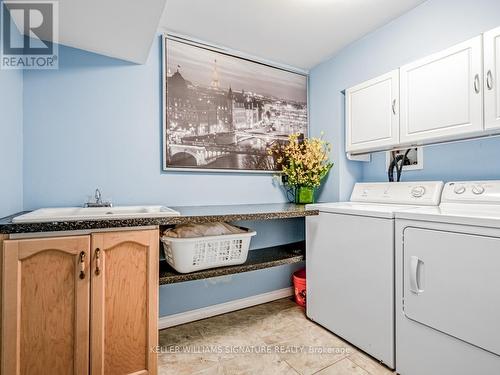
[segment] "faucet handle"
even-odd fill
[[[99,188],[96,188],[95,193],[95,203],[97,203],[98,204],[102,202],[102,194]]]

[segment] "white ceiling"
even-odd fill
[[[420,4],[426,0],[167,0],[166,8],[160,23],[160,30],[173,32],[243,52],[267,60],[307,70],[331,56],[349,44]]]
[[[165,6],[165,0],[149,0],[145,2],[138,0],[58,0],[58,14],[59,43],[65,45],[137,63],[143,63],[147,60],[151,46],[157,34],[158,25]],[[18,27],[22,24],[22,14],[11,14]],[[51,38],[41,34],[41,39],[48,40]]]

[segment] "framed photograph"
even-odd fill
[[[290,134],[299,133],[307,137],[308,127],[307,86],[307,75],[260,63],[201,44],[163,36],[163,104],[164,108],[163,125],[163,170],[172,170],[273,172],[278,169],[273,159],[266,151],[276,142],[286,142]]]

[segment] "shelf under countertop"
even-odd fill
[[[209,278],[234,274],[258,270],[288,264],[298,263],[304,261],[305,257],[305,241],[283,245],[251,250],[249,251],[247,260],[244,264],[203,270],[185,274],[178,273],[164,261],[160,261],[160,267],[159,284],[162,285]]]

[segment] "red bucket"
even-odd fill
[[[305,267],[293,273],[293,280],[295,296],[295,300],[298,305],[305,307],[306,305],[306,272]]]

